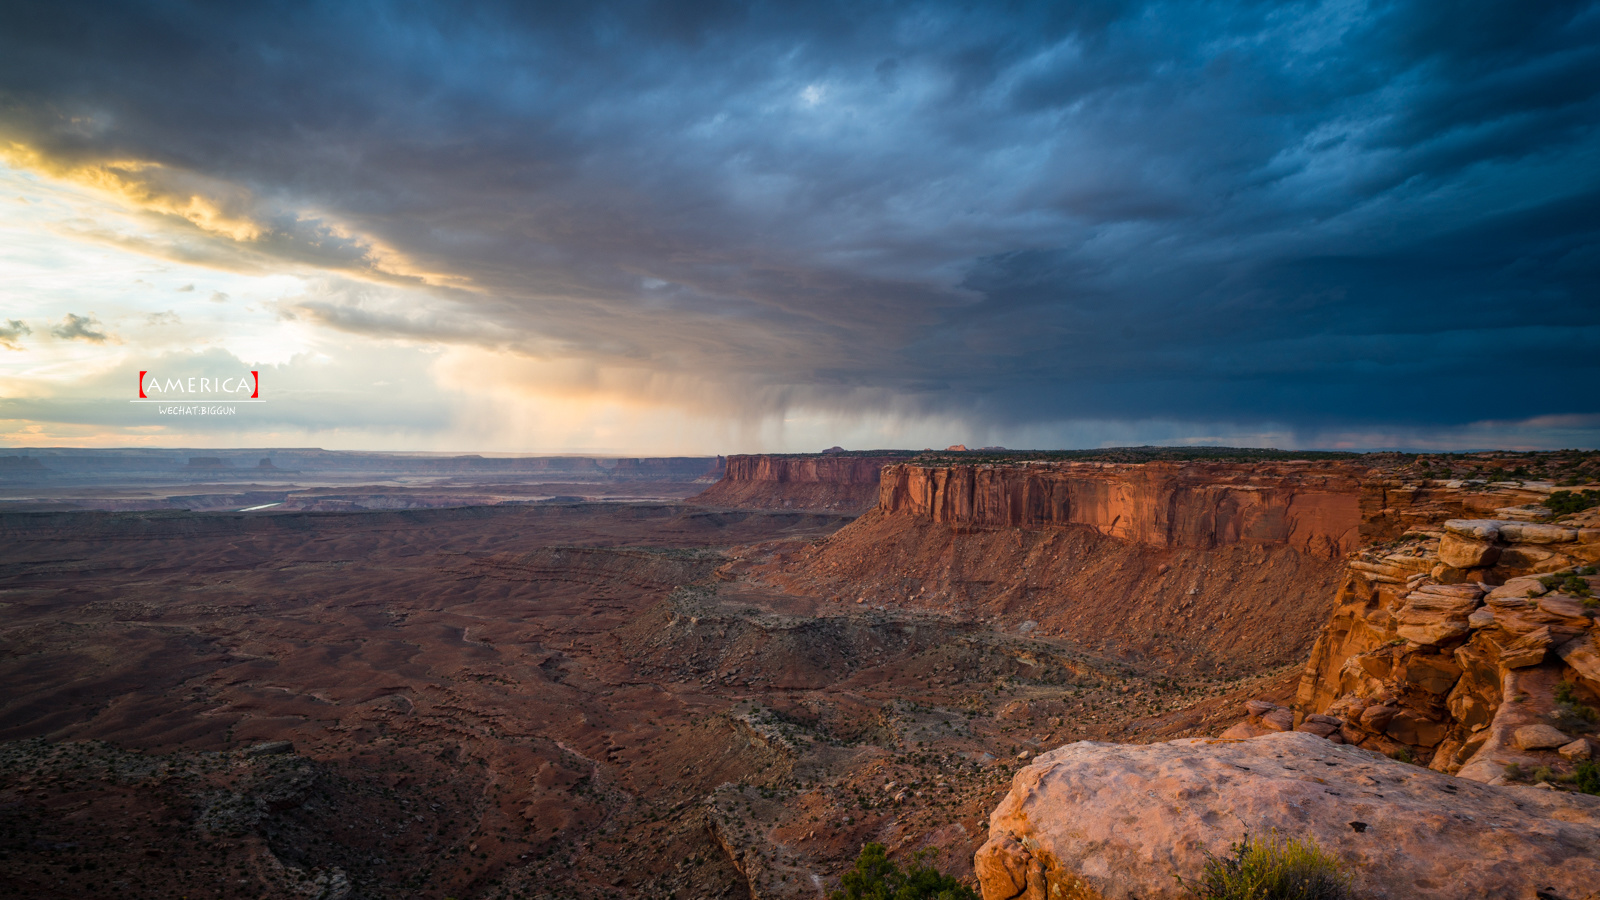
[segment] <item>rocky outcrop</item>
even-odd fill
[[[1569,773],[1595,731],[1600,695],[1599,599],[1600,529],[1567,524],[1499,519],[1451,519],[1357,554],[1347,564],[1333,613],[1314,647],[1297,696],[1299,716],[1320,715],[1341,722],[1337,737],[1351,743],[1428,763],[1434,769],[1488,782],[1548,768],[1548,778]],[[1581,744],[1564,756],[1559,748],[1576,741]]]
[[[910,454],[888,452],[862,455],[833,453],[814,455],[735,455],[727,457],[725,473],[721,480],[686,502],[714,506],[738,508],[781,509],[785,508],[848,511],[863,511],[872,507],[878,498],[880,471],[887,465],[904,461]]]
[[[1371,476],[1363,479],[1361,493],[1363,543],[1375,544],[1398,539],[1414,528],[1437,529],[1439,523],[1452,518],[1547,518],[1549,512],[1537,503],[1557,488],[1548,483],[1528,482],[1490,484],[1449,480],[1405,479],[1375,471]]]
[[[1310,839],[1345,865],[1357,896],[1365,898],[1552,898],[1583,900],[1600,897],[1600,798],[1519,787],[1493,787],[1456,779],[1307,734],[1289,732],[1244,741],[1193,739],[1142,746],[1079,742],[1042,755],[1016,775],[1011,790],[991,817],[989,838],[976,855],[975,866],[985,900],[1109,900],[1191,897],[1175,878],[1195,879],[1202,873],[1206,854],[1223,855],[1244,835]]]
[[[1120,539],[1161,548],[1208,549],[1237,544],[1281,545],[1325,559],[1338,559],[1360,544],[1362,467],[1346,464],[1283,463],[1270,465],[1153,462],[1144,464],[1024,463],[996,465],[921,465],[908,463],[885,467],[879,491],[878,508],[890,514],[912,516],[962,529],[1027,528],[1080,525]]]

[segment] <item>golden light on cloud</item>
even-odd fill
[[[86,190],[124,213],[145,214],[226,245],[225,249],[208,255],[149,236],[137,240],[125,234],[113,236],[95,228],[78,230],[160,257],[195,261],[230,270],[322,269],[377,283],[447,288],[466,291],[478,290],[470,277],[419,264],[401,250],[326,213],[307,209],[272,210],[246,186],[149,160],[117,159],[83,162],[57,158],[28,145],[14,142],[0,143],[0,164],[60,185]]]
[[[0,149],[0,160],[11,166],[94,190],[128,208],[184,219],[204,231],[241,242],[256,241],[268,230],[243,211],[254,202],[250,190],[220,180],[176,169],[158,163],[138,160],[115,160],[92,163],[74,163],[51,158],[33,148],[13,142]]]

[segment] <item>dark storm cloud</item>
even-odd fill
[[[0,32],[0,134],[65,164],[141,159],[242,187],[265,230],[249,251],[336,268],[381,270],[377,252],[303,211],[317,210],[403,256],[415,270],[466,279],[450,297],[474,322],[315,302],[303,311],[329,327],[516,346],[518,333],[591,359],[693,374],[805,403],[868,390],[910,412],[970,415],[999,424],[1058,418],[1439,424],[1597,413],[1600,361],[1600,5],[1593,3],[1260,3],[972,5],[652,3],[570,4],[8,5]]]

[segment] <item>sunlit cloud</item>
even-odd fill
[[[82,163],[51,157],[25,145],[13,143],[0,147],[0,161],[11,167],[35,172],[100,192],[128,207],[184,220],[203,231],[215,233],[235,241],[253,241],[261,237],[266,229],[249,215],[248,209],[255,205],[248,191],[214,178],[173,169],[155,162],[127,159]]]

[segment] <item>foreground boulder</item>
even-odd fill
[[[1189,739],[1146,746],[1079,742],[1045,753],[1016,775],[1011,791],[992,815],[990,837],[977,853],[975,866],[985,900],[1109,900],[1189,897],[1174,877],[1198,878],[1208,851],[1221,856],[1245,834],[1311,839],[1344,863],[1359,898],[1551,898],[1555,900],[1600,900],[1600,798],[1527,787],[1494,787],[1441,774],[1302,732],[1281,732],[1247,740]]]

